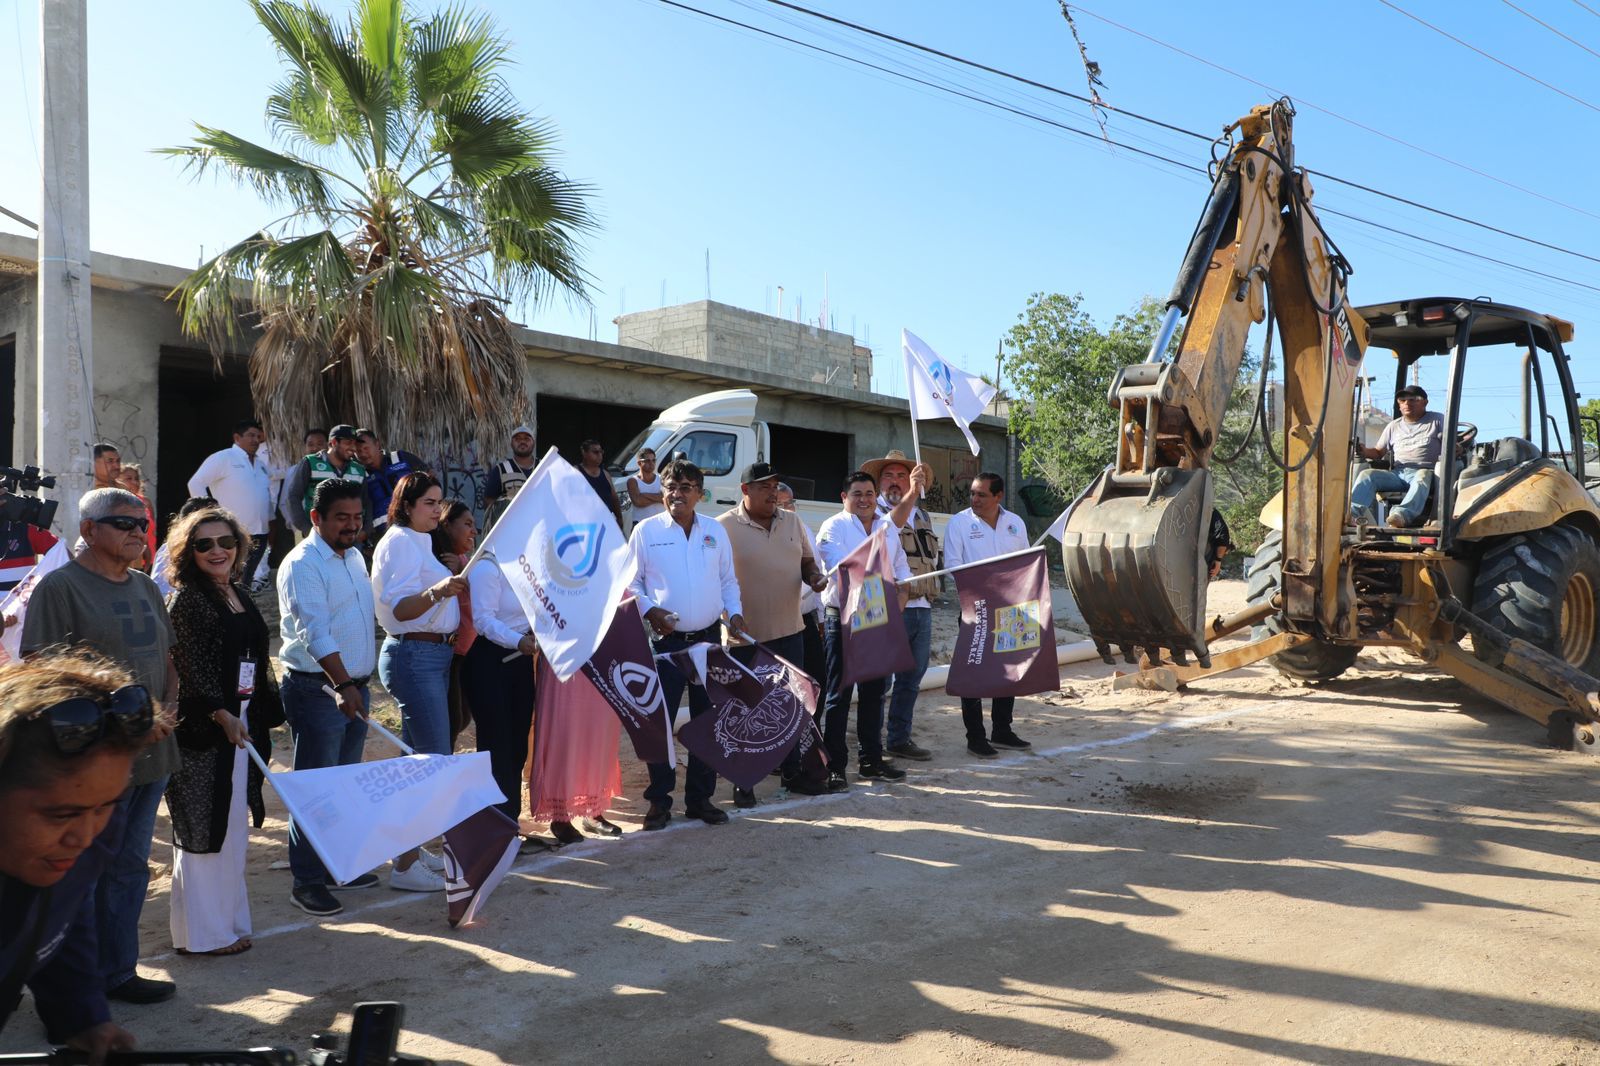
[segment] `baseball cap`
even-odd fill
[[[740,477],[741,484],[747,484],[774,479],[778,477],[778,471],[770,464],[763,462],[748,464],[743,470]]]
[[[1428,398],[1426,391],[1419,385],[1409,385],[1398,390],[1395,395],[1396,399],[1415,397],[1426,401]]]
[[[530,436],[536,436],[533,427],[526,425],[519,425],[512,430],[511,435],[513,437],[519,434],[526,434]]]
[[[333,427],[329,432],[329,439],[345,439],[356,440],[358,435],[356,428],[348,424],[340,424]]]

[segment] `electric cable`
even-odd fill
[[[1539,18],[1510,0],[1501,0],[1505,5],[1515,11],[1596,58],[1600,58],[1600,53],[1591,48],[1552,25]]]

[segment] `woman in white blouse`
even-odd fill
[[[388,530],[374,551],[372,579],[375,614],[386,634],[379,656],[379,677],[402,712],[402,739],[420,754],[451,754],[448,700],[449,675],[461,613],[455,597],[467,588],[466,579],[452,575],[433,553],[430,534],[443,517],[443,494],[439,482],[429,473],[413,473],[400,480],[390,501]],[[397,860],[390,884],[394,887],[433,890],[434,880],[441,889],[444,881],[403,857]],[[398,883],[414,878],[419,884]]]

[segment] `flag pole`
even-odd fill
[[[915,575],[918,580],[952,574],[956,572],[990,564],[999,561],[1021,557],[1044,550],[1037,545],[973,562],[966,563],[919,575]]]

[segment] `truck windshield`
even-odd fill
[[[617,453],[619,457],[614,465],[620,472],[629,473],[637,470],[637,454],[645,448],[658,451],[671,436],[674,431],[672,426],[652,425],[641,432]]]

